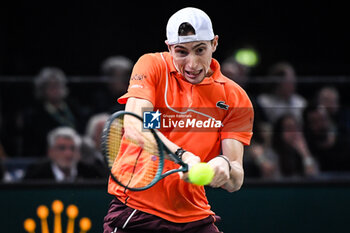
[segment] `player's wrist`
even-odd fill
[[[196,163],[202,162],[201,161],[201,159],[199,157],[188,151],[185,151],[182,156],[182,160],[186,163],[190,163],[192,165]]]
[[[228,166],[229,172],[231,172],[232,168],[230,160],[224,155],[219,155],[216,157],[221,158],[227,162]]]
[[[183,160],[183,156],[187,151],[180,147],[181,148],[179,148],[175,151],[175,155],[176,155],[182,160]]]

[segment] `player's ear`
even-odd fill
[[[166,44],[169,52],[171,52],[171,48],[167,40],[165,40],[165,44]]]
[[[218,45],[218,41],[219,37],[217,34],[211,42],[212,48],[212,52],[215,52]]]

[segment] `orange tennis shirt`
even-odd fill
[[[221,141],[228,138],[235,139],[241,142],[245,145],[249,145],[252,135],[252,129],[254,113],[249,97],[239,85],[221,74],[219,63],[213,58],[210,67],[214,71],[211,77],[206,77],[200,84],[192,84],[186,81],[182,75],[174,67],[172,56],[167,52],[142,55],[134,66],[127,93],[118,99],[118,103],[125,104],[130,96],[148,100],[154,105],[154,111],[159,110],[165,116],[175,116],[181,113],[186,112],[194,118],[203,120],[214,119],[222,123],[220,127],[201,129],[189,128],[182,130],[175,127],[160,130],[170,141],[200,157],[202,161],[207,162],[221,153]],[[110,179],[107,191],[132,208],[155,215],[172,222],[182,223],[200,220],[214,214],[211,209],[206,196],[204,187],[191,184],[180,179],[176,173],[166,177],[157,183],[151,188],[144,191],[135,192],[124,189]],[[165,166],[179,167],[171,162],[166,162]]]

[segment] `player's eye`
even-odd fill
[[[203,47],[199,47],[201,48],[197,48],[196,53],[198,55],[200,55],[204,53],[205,52],[205,48]]]
[[[178,56],[183,57],[188,55],[188,52],[185,50],[181,49],[177,49],[176,51],[175,49],[175,52]]]

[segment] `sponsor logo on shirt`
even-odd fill
[[[225,104],[225,101],[218,101],[216,104],[217,107],[222,109],[227,110],[229,109],[229,105]]]
[[[136,80],[140,81],[146,78],[147,76],[143,74],[134,74],[131,78],[131,80]]]

